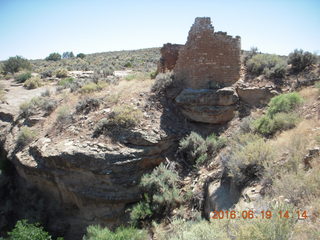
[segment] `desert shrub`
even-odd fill
[[[101,226],[97,225],[92,225],[88,227],[87,228],[87,232],[83,238],[83,240],[144,240],[148,238],[148,234],[145,230],[141,230],[131,227],[120,227],[115,230],[115,232],[110,231],[108,228],[102,228]]]
[[[268,106],[267,114],[272,117],[274,115],[277,113],[281,112],[285,112],[287,113],[292,111],[297,107],[303,102],[303,98],[297,93],[295,92],[291,92],[293,93],[288,93],[279,95],[272,98],[269,103]]]
[[[207,161],[209,158],[213,156],[216,152],[217,151],[225,145],[225,141],[223,138],[219,138],[217,137],[213,134],[209,136],[205,139],[203,138],[198,134],[194,132],[191,132],[188,136],[182,139],[179,144],[179,148],[177,154],[183,159],[192,165],[196,163],[196,164],[200,165]]]
[[[279,211],[286,212],[287,210],[290,216],[296,216],[296,212],[293,206],[289,204],[280,203],[274,206],[269,206],[268,210],[272,211],[272,219],[242,219],[234,219],[228,224],[228,228],[229,234],[234,237],[231,239],[244,240],[252,239],[261,240],[285,240],[290,239],[295,223],[295,219],[290,217],[290,218],[279,218]]]
[[[316,63],[317,59],[317,56],[307,51],[304,52],[302,49],[298,50],[299,49],[295,49],[294,52],[290,53],[288,57],[288,64],[291,64],[291,68],[294,73],[298,73],[304,70],[308,67],[311,66]]]
[[[171,222],[170,226],[170,230],[163,230],[160,225],[155,224],[155,235],[157,240],[168,240],[166,239],[175,240],[186,240],[184,239],[193,240],[216,240],[229,239],[227,234],[227,230],[222,223],[222,221],[216,220],[220,222],[211,223],[205,220],[199,221],[186,221],[182,219],[176,219]]]
[[[61,55],[58,53],[51,53],[48,57],[47,56],[45,60],[50,61],[57,61],[61,60]]]
[[[261,134],[266,136],[270,136],[274,134],[279,131],[282,131],[290,129],[296,126],[296,125],[299,121],[299,117],[296,114],[292,113],[283,113],[281,112],[276,114],[271,118],[270,116],[266,115],[259,118],[253,122],[253,126],[255,131]]]
[[[17,145],[22,147],[25,146],[34,140],[36,136],[36,133],[34,131],[27,127],[22,127],[20,130],[20,131],[17,138]]]
[[[285,76],[286,70],[286,63],[283,59],[276,55],[266,54],[257,54],[247,61],[247,72],[248,72],[254,75],[259,75],[264,74],[268,77],[277,78],[281,78]]]
[[[0,86],[0,102],[6,101],[5,100],[5,94],[4,87],[1,83]]]
[[[264,139],[257,135],[250,133],[245,134],[237,134],[232,137],[229,142],[229,150],[222,157],[224,165],[226,166],[230,175],[234,178],[237,183],[242,184],[246,182],[247,180],[258,177],[261,177],[264,167],[272,163],[272,161],[274,158],[273,150],[270,144],[266,143]]]
[[[28,117],[37,113],[38,110],[42,110],[47,112],[47,114],[51,113],[56,107],[57,106],[57,102],[56,100],[45,97],[34,97],[29,101],[25,102],[20,105],[20,115],[23,117]]]
[[[55,74],[57,78],[66,78],[68,76],[68,72],[67,69],[61,68],[57,70],[56,70]]]
[[[150,73],[150,77],[151,79],[155,79],[158,73],[157,71],[154,71]]]
[[[291,171],[284,173],[282,173],[280,177],[275,179],[274,180],[272,188],[274,195],[277,196],[281,195],[288,199],[293,203],[302,207],[306,204],[310,203],[310,201],[319,197],[320,195],[319,185],[320,183],[320,177],[319,172],[320,168],[319,166],[315,166],[306,172],[301,167],[297,172]]]
[[[57,115],[56,120],[59,124],[65,124],[71,121],[72,119],[72,115],[70,110],[68,106],[64,106],[60,107],[57,111]]]
[[[168,87],[172,84],[173,78],[173,74],[172,72],[168,72],[166,73],[160,73],[156,76],[155,81],[152,87],[151,86],[151,91],[154,92],[158,93],[162,92]]]
[[[102,90],[102,85],[93,82],[89,82],[91,83],[88,83],[82,86],[79,90],[80,93],[89,93]]]
[[[26,59],[20,56],[14,56],[16,57],[11,57],[3,63],[3,71],[6,73],[11,73],[13,74],[22,70],[29,70],[31,69],[31,65],[29,61]]]
[[[43,81],[37,76],[35,76],[30,78],[24,82],[23,86],[28,89],[34,89],[42,86],[43,85]]]
[[[111,126],[118,126],[124,128],[132,128],[139,124],[139,123],[143,116],[141,110],[137,109],[130,105],[120,105],[115,107],[109,116],[108,120],[108,124]]]
[[[53,76],[53,74],[52,70],[48,70],[41,72],[40,76],[41,74],[41,78],[48,78]]]
[[[75,56],[78,58],[84,59],[86,55],[84,53],[80,53]]]
[[[25,72],[20,74],[16,76],[15,75],[15,80],[20,83],[22,83],[31,78],[32,76],[30,72]]]
[[[315,86],[318,90],[319,95],[320,93],[320,82],[316,82],[315,85]]]
[[[11,232],[8,233],[8,240],[50,240],[52,239],[50,235],[41,227],[39,223],[31,224],[26,221],[28,220],[21,220],[16,223],[16,224],[14,228]]]
[[[132,223],[137,226],[139,222],[151,217],[161,217],[170,212],[181,200],[179,196],[180,192],[178,188],[178,184],[179,178],[178,174],[168,169],[162,164],[161,164],[153,170],[151,174],[145,174],[141,179],[140,186],[144,193],[142,201],[134,206],[131,212],[130,218]]]
[[[74,83],[75,79],[70,77],[69,78],[65,78],[61,80],[58,82],[58,86],[62,87],[63,88],[68,88]]]
[[[90,111],[98,109],[100,105],[100,100],[96,98],[91,97],[89,98],[85,98],[80,100],[77,105],[76,108],[76,112],[79,113],[83,113],[88,114]]]

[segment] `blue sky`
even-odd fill
[[[187,35],[195,17],[202,16],[210,16],[216,31],[225,31],[234,36],[241,35],[242,49],[248,49],[252,46],[256,46],[261,51],[270,53],[287,54],[296,48],[300,48],[320,54],[320,0],[271,0],[267,1],[259,0],[172,0],[138,0],[134,1],[122,0],[0,0],[0,59],[4,60],[11,56],[20,55],[30,59],[43,58],[54,52],[68,51],[89,53],[155,47],[159,47],[168,42],[175,43],[185,43]]]

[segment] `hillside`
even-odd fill
[[[214,32],[210,18],[196,18],[185,45],[167,44],[160,48],[90,54],[82,58],[61,59],[57,61],[31,60],[31,68],[12,74],[8,73],[0,78],[0,152],[0,193],[1,201],[0,236],[6,239],[12,232],[24,229],[35,232],[39,231],[38,221],[44,228],[39,234],[49,233],[53,238],[76,239],[195,239],[319,239],[320,193],[319,189],[320,151],[320,72],[319,57],[303,51],[297,51],[287,57],[241,50],[240,37],[233,37],[221,32]],[[305,59],[300,62],[291,60]]]

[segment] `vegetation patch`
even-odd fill
[[[60,124],[60,125],[69,123],[70,121],[71,123],[72,117],[72,116],[70,108],[68,106],[64,105],[65,106],[61,106],[58,110],[57,108],[57,113],[56,122]]]
[[[270,164],[271,164],[274,158],[274,152],[270,144],[269,144],[261,137],[257,135],[250,133],[243,134],[237,134],[233,136],[230,140],[228,145],[229,149],[223,156],[223,161],[228,170],[229,174],[236,180],[234,181],[241,185],[245,183],[250,180],[261,177],[264,169]]]
[[[114,232],[111,231],[107,228],[102,228],[101,226],[97,225],[92,225],[87,228],[87,232],[83,238],[83,240],[143,240],[148,239],[148,235],[146,231],[145,230],[141,230],[131,227],[121,227],[117,228]]]
[[[21,73],[15,76],[15,80],[20,83],[24,83],[24,82],[32,77],[31,73],[29,72],[23,72],[25,73]]]
[[[56,70],[55,74],[57,78],[66,78],[68,75],[68,70],[63,68],[59,68],[61,69]]]
[[[317,56],[307,51],[303,51],[302,49],[299,50],[297,49],[293,51],[295,52],[290,53],[288,57],[288,64],[291,64],[291,68],[294,73],[298,73],[301,72],[314,64],[316,64],[317,60]]]
[[[142,221],[152,218],[158,218],[170,213],[173,208],[176,207],[181,200],[179,194],[180,196],[180,191],[178,187],[179,176],[174,172],[168,169],[162,164],[161,164],[153,170],[151,174],[146,174],[141,178],[140,186],[144,192],[142,201],[134,206],[131,212],[130,218],[132,223],[135,225],[139,225]]]
[[[213,157],[217,152],[219,150],[225,145],[226,141],[224,138],[219,138],[214,134],[212,134],[205,139],[201,136],[195,132],[191,132],[188,136],[180,141],[179,145],[179,149],[177,155],[188,163],[192,165],[196,164],[199,165],[204,164],[208,159]]]
[[[160,93],[162,92],[168,87],[172,84],[173,78],[173,73],[171,72],[167,72],[169,73],[160,73],[155,77],[155,81],[152,87],[151,86],[151,91],[156,93]]]
[[[27,222],[27,220],[21,220],[16,223],[16,224],[14,228],[11,232],[8,233],[8,240],[50,240],[52,239],[50,235],[41,227],[39,223],[32,224]],[[58,238],[58,240],[62,240],[62,238]]]
[[[57,101],[53,99],[46,97],[35,97],[30,100],[20,105],[20,114],[21,116],[26,118],[37,113],[40,110],[42,110],[49,114],[57,107]]]
[[[36,132],[27,127],[22,127],[20,130],[20,131],[17,138],[17,145],[23,147],[30,143],[36,138]]]
[[[97,83],[92,82],[88,83],[82,86],[79,90],[80,93],[91,93],[97,91],[99,91],[103,89],[103,86],[102,85],[98,83]]]
[[[299,117],[293,112],[303,101],[302,97],[298,93],[294,92],[280,95],[272,98],[269,103],[269,106],[267,110],[267,114],[258,119],[253,122],[253,127],[257,132],[266,136],[270,136],[278,131],[287,130],[296,126],[299,121]]]
[[[28,89],[33,89],[43,86],[43,81],[39,78],[41,77],[35,76],[33,77],[32,77],[28,79],[24,82],[23,86]]]
[[[252,58],[248,60],[246,65],[247,71],[247,72],[257,76],[263,74],[270,78],[282,78],[284,77],[286,73],[286,69],[287,65],[285,60],[280,57],[276,55],[266,54],[257,54],[252,57]]]
[[[79,113],[83,113],[87,114],[91,111],[95,110],[99,108],[101,102],[100,99],[95,98],[91,97],[86,97],[88,98],[81,99],[78,103],[76,107],[76,112]]]
[[[26,59],[20,56],[14,56],[16,57],[11,57],[3,63],[3,70],[5,74],[9,73],[13,74],[20,71],[25,70],[31,70],[31,66],[30,62]]]

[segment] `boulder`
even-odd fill
[[[208,123],[215,124],[221,124],[230,121],[234,116],[236,108],[236,104],[238,100],[238,97],[234,89],[228,87],[217,90],[207,89],[185,89],[176,97],[175,101],[179,106],[181,111],[185,116],[191,120],[198,122]]]
[[[262,104],[267,104],[270,100],[270,99],[278,94],[279,94],[274,88],[270,87],[238,87],[236,90],[240,100],[250,105],[255,106]]]

